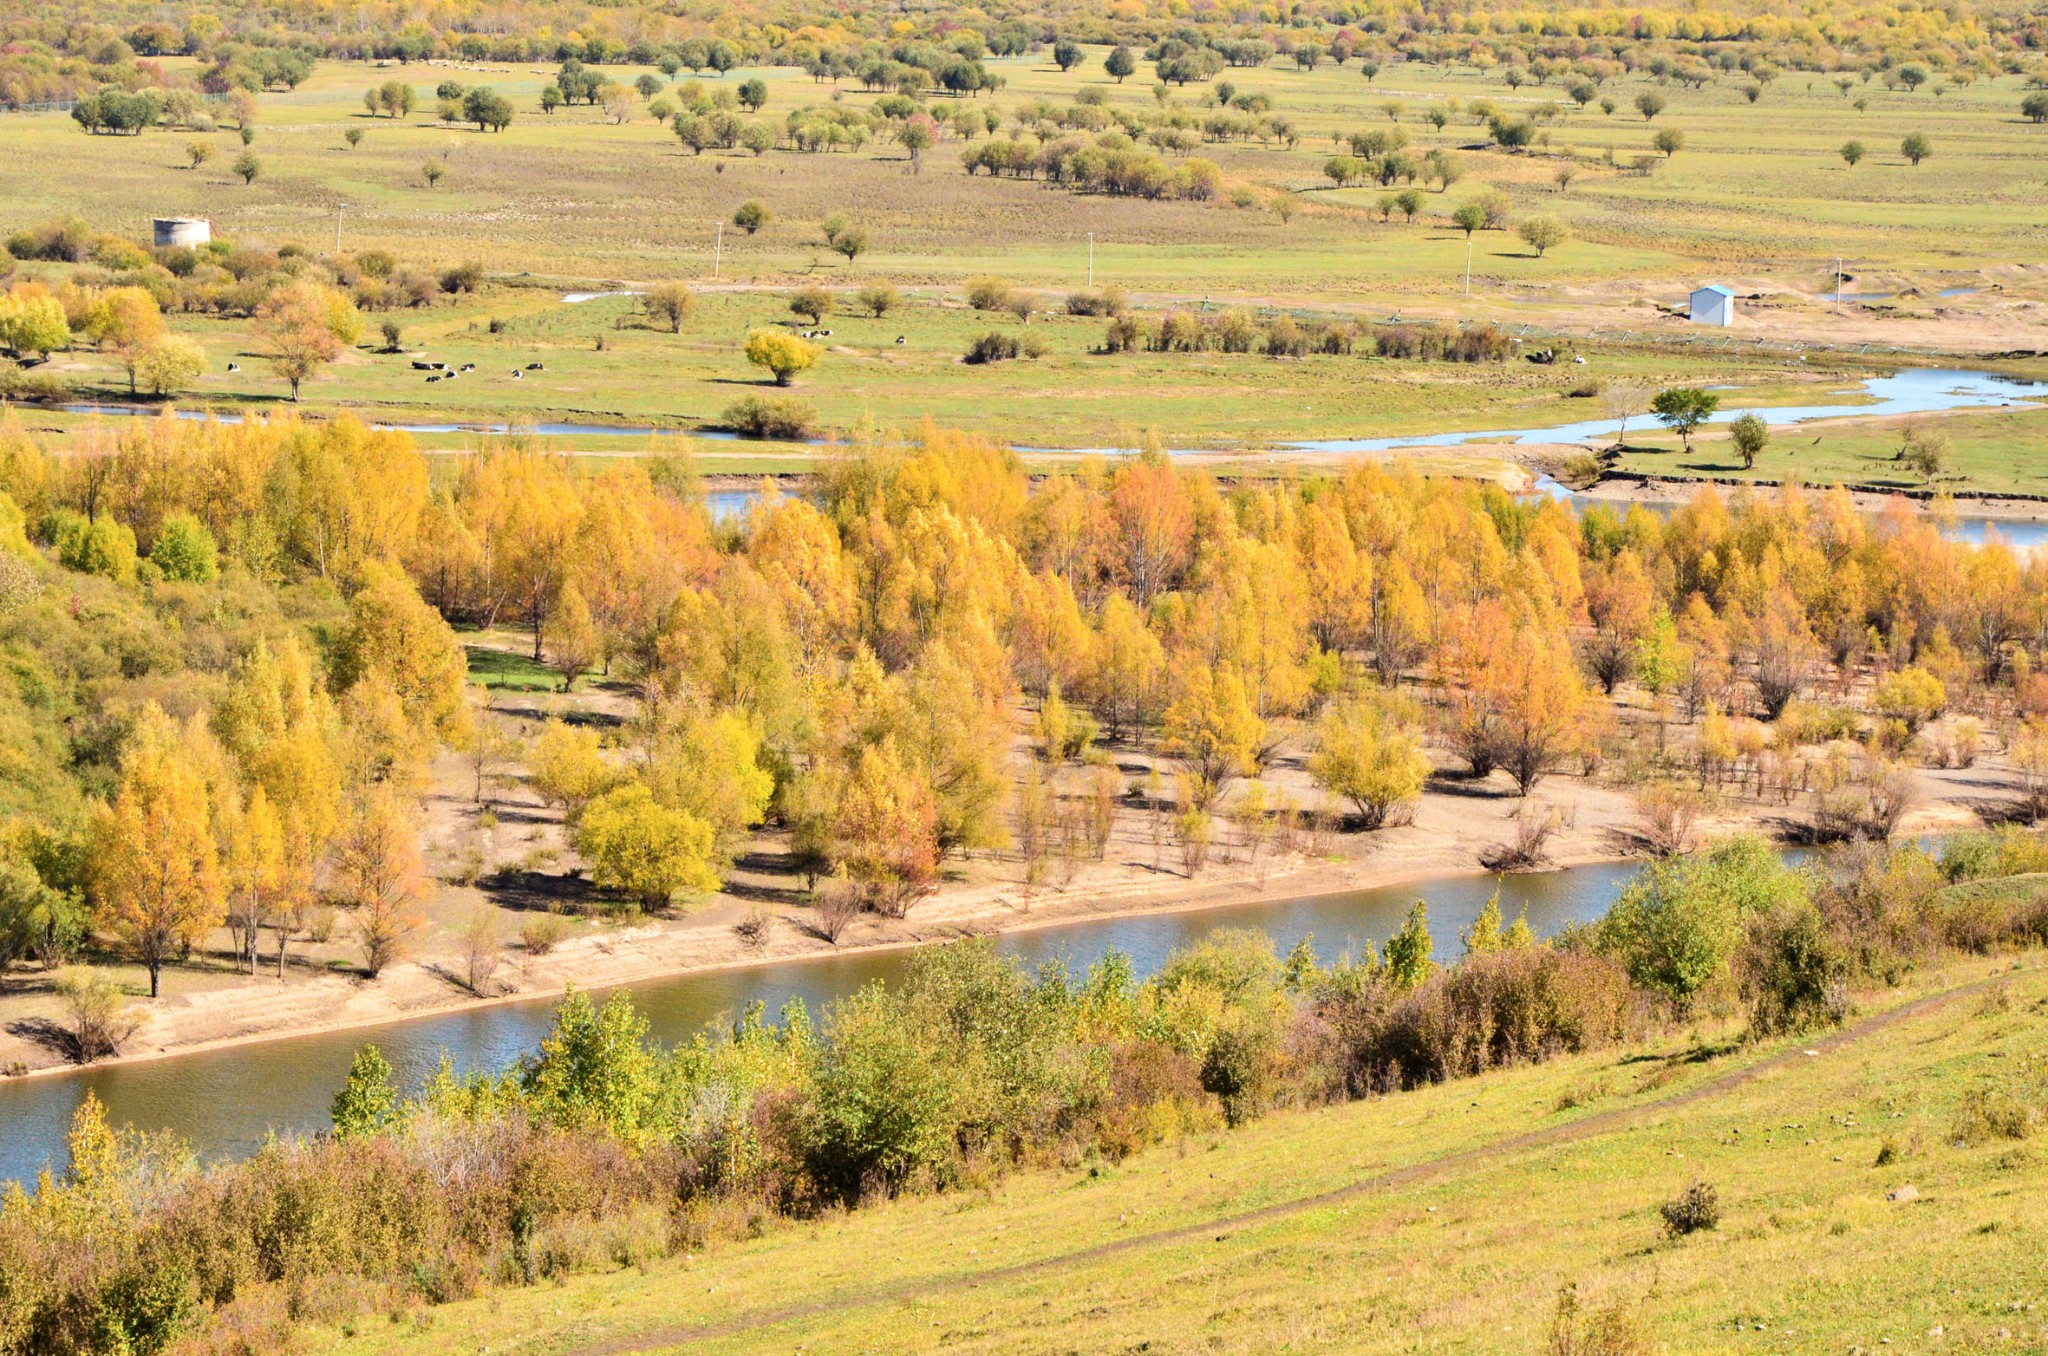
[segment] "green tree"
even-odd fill
[[[1702,992],[1725,976],[1748,919],[1785,905],[1805,902],[1808,891],[1804,876],[1784,864],[1770,844],[1751,834],[1720,842],[1703,855],[1662,859],[1644,867],[1593,931],[1595,947],[1621,961],[1636,984],[1664,996],[1681,1012],[1689,1012]]]
[[[1127,46],[1119,44],[1105,57],[1105,71],[1120,84],[1136,71],[1137,64],[1134,55]]]
[[[1085,53],[1079,44],[1065,39],[1055,40],[1052,49],[1052,57],[1059,70],[1063,73],[1070,70],[1084,59]]]
[[[759,78],[750,78],[740,84],[737,93],[738,101],[751,112],[758,112],[769,100],[768,85]]]
[[[713,868],[714,838],[713,827],[690,813],[659,804],[646,784],[635,781],[608,792],[585,805],[573,835],[576,850],[589,867],[593,882],[601,889],[626,894],[648,909],[664,908],[681,891],[714,892],[720,883]]]
[[[732,223],[750,235],[755,234],[767,224],[771,218],[769,211],[757,200],[748,200],[740,205],[735,211]]]
[[[253,152],[245,150],[231,165],[232,172],[244,180],[245,185],[252,184],[262,171],[262,162]]]
[[[470,90],[463,96],[462,113],[464,120],[476,124],[479,130],[502,132],[515,119],[511,101],[487,87],[480,86]]]
[[[1923,134],[1916,132],[1903,137],[1901,144],[1901,153],[1912,165],[1917,166],[1925,159],[1933,154],[1932,142]]]
[[[1317,729],[1317,748],[1309,762],[1309,772],[1325,790],[1351,801],[1368,831],[1380,828],[1390,817],[1419,798],[1431,766],[1412,730],[1399,721],[1390,699],[1367,696],[1335,703],[1325,714]]]
[[[205,582],[214,579],[218,573],[216,544],[211,533],[199,519],[186,511],[168,515],[160,527],[149,557],[167,579],[190,582]]]
[[[1864,144],[1858,140],[1852,139],[1843,144],[1839,152],[1842,159],[1853,168],[1867,153]]]
[[[1730,426],[1732,439],[1745,469],[1753,468],[1757,457],[1767,446],[1770,436],[1768,425],[1760,416],[1752,412],[1740,416]]]
[[[1386,974],[1398,988],[1411,990],[1421,985],[1435,969],[1432,959],[1433,943],[1429,930],[1426,902],[1417,899],[1401,929],[1388,939],[1384,951]]]
[[[1658,94],[1646,91],[1637,97],[1634,104],[1646,121],[1652,120],[1666,108],[1666,101]]]
[[[1673,387],[1659,391],[1651,403],[1651,411],[1658,420],[1681,435],[1685,449],[1690,452],[1690,436],[1708,420],[1718,407],[1720,396],[1716,393],[1693,387]]]
[[[398,1096],[394,1086],[392,1067],[375,1044],[363,1046],[356,1051],[344,1083],[332,1099],[330,1110],[333,1138],[343,1141],[367,1137],[380,1131],[392,1122],[398,1109]]]
[[[1685,146],[1685,136],[1682,131],[1671,128],[1664,128],[1655,133],[1652,142],[1653,148],[1664,155],[1667,159]]]
[[[1570,238],[1568,230],[1557,218],[1549,216],[1537,216],[1525,220],[1516,228],[1522,240],[1537,252],[1540,258],[1550,249]]]
[[[814,325],[833,309],[834,301],[832,293],[822,287],[807,286],[798,289],[789,296],[788,307],[792,314],[808,319]]]

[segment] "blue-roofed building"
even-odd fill
[[[1735,294],[1728,288],[1714,283],[1691,292],[1689,302],[1689,319],[1694,323],[1725,326],[1733,323]]]

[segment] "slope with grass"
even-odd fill
[[[2042,1093],[2048,972],[2002,960],[1958,962],[1865,1002],[1865,1011],[1835,1036],[1756,1046],[1733,1044],[1716,1022],[1648,1048],[1585,1056],[1254,1125],[1115,1164],[1095,1162],[1010,1179],[977,1198],[909,1199],[636,1268],[343,1330],[332,1349],[360,1354],[419,1350],[423,1341],[504,1352],[1001,1351],[1542,1351],[1561,1287],[1574,1286],[1588,1311],[1609,1310],[1646,1345],[1616,1351],[2032,1350],[2048,1338],[2039,1255],[2048,1226],[2047,1168],[2024,1138]],[[1715,1188],[1719,1226],[1673,1238],[1658,1208],[1699,1181]]]

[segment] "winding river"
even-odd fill
[[[1709,422],[1725,424],[1753,411],[1774,427],[1858,416],[1902,416],[1974,408],[1992,408],[2048,400],[2048,385],[1988,372],[1957,369],[1917,368],[1864,379],[1858,389],[1844,390],[1839,402],[1779,407],[1731,407],[1718,411]],[[1274,445],[1280,451],[1337,455],[1480,443],[1581,443],[1609,437],[1621,431],[1620,420],[1601,419],[1546,426],[1355,438],[1285,441]],[[735,438],[730,432],[575,422],[508,423],[504,422],[379,422],[375,427],[424,434],[470,433],[495,437],[511,433],[571,438],[646,437],[657,434],[719,439]],[[152,407],[117,404],[75,404],[62,407],[69,412],[121,416],[155,415]],[[178,409],[177,417],[239,423],[246,416],[203,409]],[[1019,448],[1023,451],[1115,453],[1126,449]],[[1215,449],[1172,449],[1175,456]],[[1632,421],[1642,428],[1649,425],[1647,416]]]
[[[0,1080],[0,1180],[28,1180],[45,1164],[62,1162],[64,1136],[73,1112],[88,1090],[105,1102],[115,1123],[175,1131],[208,1158],[230,1157],[254,1151],[270,1133],[311,1132],[326,1126],[328,1104],[358,1046],[375,1042],[391,1061],[403,1088],[418,1089],[445,1052],[459,1070],[504,1068],[537,1044],[552,1022],[553,999],[475,1007],[363,1029],[287,1038],[51,1076]],[[1399,928],[1415,898],[1427,898],[1437,956],[1448,960],[1462,950],[1460,937],[1498,887],[1505,916],[1526,910],[1531,926],[1544,935],[1603,914],[1635,871],[1636,863],[1607,863],[1527,875],[1450,877],[1425,883],[1271,902],[1083,920],[1002,936],[996,945],[1030,964],[1059,959],[1081,969],[1114,948],[1129,955],[1141,976],[1155,971],[1171,952],[1221,927],[1257,927],[1270,933],[1283,953],[1308,935],[1326,962],[1368,940],[1377,946]],[[772,1014],[791,998],[802,998],[815,1016],[832,1000],[872,981],[894,981],[904,973],[910,955],[898,950],[842,954],[666,978],[628,986],[658,1040],[674,1044],[760,1000]]]

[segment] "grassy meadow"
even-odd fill
[[[334,1334],[332,1350],[356,1356],[412,1350],[459,1335],[467,1348],[530,1353],[635,1352],[1351,1351],[1541,1352],[1560,1288],[1574,1285],[1588,1310],[1619,1308],[1645,1346],[1602,1350],[1830,1352],[2035,1350],[2047,1338],[2038,1261],[2047,1224],[2038,1147],[1969,1132],[1967,1098],[2041,1079],[2048,976],[2036,967],[1997,977],[2009,961],[1959,963],[1866,1003],[1871,1030],[1757,1046],[1721,1043],[1718,1023],[1657,1046],[1574,1058],[1307,1114],[1281,1115],[1217,1138],[1013,1177],[982,1194],[915,1199],[709,1245],[683,1258],[353,1326]],[[1682,1239],[1665,1237],[1657,1208],[1697,1180],[1716,1188],[1720,1226]]]
[[[221,236],[321,250],[383,248],[412,264],[481,263],[493,285],[427,310],[398,312],[403,352],[380,353],[372,315],[362,345],[306,386],[306,404],[406,422],[620,423],[683,431],[717,423],[727,405],[764,387],[739,350],[750,327],[793,324],[782,289],[813,282],[840,293],[880,281],[902,288],[904,305],[879,320],[841,311],[798,391],[826,430],[938,420],[1034,448],[1129,446],[1153,431],[1169,446],[1257,452],[1281,441],[1558,424],[1597,415],[1588,385],[1616,379],[1741,386],[1752,404],[1800,401],[1797,385],[1878,371],[1886,356],[1847,342],[1802,364],[1784,346],[1687,349],[1635,341],[1697,338],[1665,311],[1707,277],[1770,293],[1756,313],[1882,335],[1890,317],[1932,322],[1961,307],[2014,350],[2041,345],[2027,242],[2040,236],[2036,168],[2047,131],[2020,118],[2017,76],[1894,92],[1873,79],[1843,96],[1826,77],[1790,73],[1750,103],[1732,76],[1699,90],[1627,76],[1602,87],[1615,112],[1575,105],[1558,83],[1510,89],[1495,72],[1404,63],[1367,82],[1356,64],[1225,71],[1239,91],[1266,94],[1299,131],[1299,143],[1204,145],[1227,179],[1219,202],[1148,201],[965,174],[956,133],[926,152],[921,174],[893,143],[838,154],[691,152],[641,108],[620,126],[586,105],[541,114],[536,98],[552,67],[323,64],[296,91],[262,95],[254,144],[262,174],[246,186],[228,168],[241,147],[235,131],[88,137],[61,113],[7,115],[0,168],[14,190],[0,218],[8,230],[67,215],[140,236],[154,214],[205,214]],[[1145,311],[1180,306],[1384,321],[1405,315],[1497,324],[1513,335],[1575,334],[1585,365],[1441,364],[1222,353],[1100,355],[1104,321],[1057,314],[1063,292],[1087,285],[1092,236],[1094,283],[1123,285]],[[1398,123],[1415,155],[1452,149],[1466,173],[1413,221],[1381,219],[1379,186],[1333,189],[1321,171],[1342,133]],[[285,396],[247,322],[176,318],[212,359],[185,403],[264,407]],[[1151,106],[1150,68],[1117,85],[1097,49],[1064,74],[1042,53],[992,63],[1008,85],[982,101],[1005,111],[1095,88],[1114,106]],[[1020,323],[960,306],[959,286],[987,273],[1042,291],[1041,359],[967,367],[958,358],[976,336]],[[1466,239],[1445,220],[1452,208],[1485,192],[1505,193],[1516,217],[1555,214],[1574,236],[1540,258],[1509,229],[1475,237],[1471,296],[1463,293]],[[795,68],[772,67],[703,80],[710,89],[758,76],[768,84],[767,122],[810,104],[869,105],[857,82],[819,83]],[[500,134],[436,122],[431,91],[442,78],[489,85],[512,98],[519,116]],[[566,292],[624,290],[674,277],[698,287],[698,308],[679,336],[655,330],[625,295],[567,304]],[[1477,100],[1511,113],[1548,113],[1531,154],[1488,150]],[[120,398],[127,380],[110,355],[62,354],[53,369],[96,399]],[[2035,485],[2021,459],[2003,471],[1996,447],[2024,442],[2020,425],[1985,416],[1984,489]],[[368,115],[362,92],[392,77],[412,83],[423,105],[404,121]],[[871,248],[851,264],[827,249],[818,222],[837,212],[868,234]],[[1666,127],[1684,132],[1685,146],[1645,176],[1627,168]],[[458,385],[427,384],[410,358],[478,364]],[[1839,257],[1854,289],[1887,293],[1866,303],[1824,301]],[[752,236],[727,221],[743,200],[764,203],[772,219]],[[1933,140],[1934,157],[1914,168],[1897,151],[1914,130]],[[68,438],[83,421],[42,409],[33,424]],[[1669,105],[1653,122],[1634,111],[1636,94],[1655,88]],[[425,432],[424,445],[459,451],[465,434]],[[1852,137],[1870,149],[1853,168],[1836,151]],[[622,451],[605,439],[569,439],[574,451]],[[1422,117],[1431,106],[1457,110],[1441,131]],[[1860,450],[1826,464],[1848,472],[1871,459]],[[1168,97],[1199,106],[1209,88],[1192,85]],[[214,151],[196,170],[185,151],[196,140]]]

